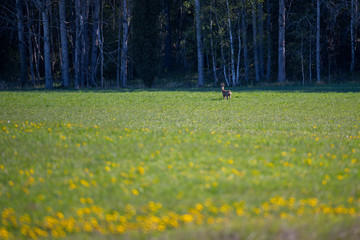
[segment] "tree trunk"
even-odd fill
[[[285,0],[279,0],[279,32],[278,51],[278,82],[284,82],[286,81],[285,70]]]
[[[98,48],[97,43],[97,37],[99,33],[99,24],[100,4],[100,0],[94,0],[94,4],[93,21],[92,41],[91,54],[91,71],[90,69],[91,75],[91,83],[96,86],[97,86],[95,79],[96,79],[97,61],[97,52]]]
[[[317,78],[317,83],[319,83],[321,82],[320,69],[320,0],[317,0],[317,16],[316,33],[316,60]]]
[[[238,49],[237,60],[236,77],[236,85],[239,85],[240,83],[240,58],[242,45],[241,42],[241,36],[240,21],[240,17],[239,15],[238,22]]]
[[[33,48],[32,39],[33,33],[32,33],[30,25],[28,27],[28,38],[29,56],[30,70],[32,82],[32,85],[34,88],[35,84],[35,79],[34,64],[34,52]]]
[[[235,61],[233,41],[232,29],[231,25],[230,10],[228,0],[226,0],[228,14],[228,18],[229,34],[230,43],[231,63],[231,72],[232,86],[235,86],[236,84],[235,64]]]
[[[253,34],[253,41],[254,49],[253,47],[254,53],[254,59],[255,75],[256,83],[258,83],[260,82],[260,78],[259,61],[258,49],[257,32],[257,26],[256,7],[256,2],[253,2],[252,9],[252,16]]]
[[[354,39],[355,41],[354,32],[354,23],[355,19],[354,12],[354,0],[351,0],[351,7],[350,9],[351,13],[350,28],[351,50],[351,59],[350,70],[351,72],[354,71],[355,61],[355,48]]]
[[[28,40],[29,58],[30,69],[32,84],[33,88],[35,85],[35,79],[34,64],[33,66],[34,60],[34,52],[32,40],[33,39],[33,35],[32,30],[31,21],[28,21],[28,26],[27,24],[28,30]],[[27,14],[28,16],[33,15],[30,12],[30,10],[28,4],[26,4]]]
[[[116,73],[117,79],[117,88],[120,88],[121,75],[120,75],[121,57],[121,32],[122,28],[123,14],[122,15],[121,10],[122,8],[120,6],[119,10],[118,35],[117,53],[117,60]]]
[[[89,44],[88,39],[88,25],[89,5],[89,0],[83,0],[82,5],[82,10],[81,8],[82,14],[82,18],[80,19],[81,33],[81,72],[82,76],[81,81],[81,87],[85,87],[85,83],[88,87],[89,85],[89,71],[88,66],[89,61],[88,48]]]
[[[245,0],[242,0],[243,5],[242,10],[242,18],[241,22],[242,26],[242,30],[243,34],[242,33],[243,41],[244,60],[245,76],[245,81],[247,85],[249,82],[249,65],[248,56],[247,37],[247,30],[246,15],[245,4]]]
[[[303,35],[301,38],[301,48],[300,52],[301,56],[301,67],[302,77],[302,81],[303,85],[305,84],[305,80],[304,69],[304,63],[303,58],[304,60],[303,55]]]
[[[65,0],[59,0],[59,7],[60,27],[61,42],[62,66],[62,75],[64,86],[65,87],[69,87],[70,83],[69,76],[69,65],[68,44],[67,38],[66,23],[66,7]]]
[[[130,19],[128,13],[128,5],[127,0],[123,0],[122,2],[123,14],[123,33],[122,40],[121,59],[121,77],[122,87],[127,87],[127,82],[128,74],[127,67],[128,47],[128,31],[129,23]]]
[[[229,82],[226,70],[226,67],[227,63],[225,58],[223,46],[224,44],[223,45],[223,40],[221,36],[220,37],[220,45],[221,55],[223,71],[224,74],[224,78],[228,87],[230,85]],[[219,31],[220,31],[221,27],[217,15],[215,15],[216,20]]]
[[[79,0],[75,0],[75,26],[76,31],[75,42],[75,50],[74,48],[75,54],[75,87],[77,90],[80,86],[81,78],[80,65],[81,67],[81,28],[80,24],[81,12],[81,1]]]
[[[52,73],[56,72],[55,71],[56,59],[57,52],[56,54],[56,43],[55,45],[56,39],[56,30],[52,27],[55,26],[53,22],[54,18],[53,17],[53,9],[51,5],[52,0],[46,0],[47,11],[48,15],[49,25],[49,33],[50,47],[50,51],[51,69]],[[58,30],[59,29],[59,25],[55,28]],[[55,39],[55,43],[54,41]]]
[[[312,82],[312,40],[310,35],[309,40],[309,84],[313,83]]]
[[[204,87],[204,75],[203,68],[204,64],[203,61],[203,49],[202,45],[201,26],[202,28],[200,12],[201,10],[200,4],[200,0],[195,0],[196,24],[196,28],[197,44],[197,48],[198,68],[198,86],[200,87]]]
[[[103,41],[104,41],[103,31],[104,19],[103,21],[104,11],[104,1],[102,1],[101,12],[101,17],[100,34],[99,33],[98,38],[100,49],[100,55],[101,65],[100,69],[101,79],[101,88],[104,88],[104,58],[103,45],[104,45]]]
[[[20,82],[21,86],[25,86],[27,82],[27,72],[26,53],[25,43],[24,28],[23,9],[23,4],[22,0],[16,0],[17,20],[17,27],[19,44],[20,62],[21,67],[20,76]]]
[[[267,37],[267,64],[266,77],[266,81],[270,81],[271,73],[271,42],[272,44],[271,35],[272,30],[271,23],[271,15],[270,0],[267,0]]]
[[[51,2],[47,0],[42,1],[38,0],[33,0],[33,1],[40,10],[42,17],[43,25],[43,29],[44,53],[45,73],[45,88],[48,89],[52,89],[53,87],[52,71],[51,66],[51,55],[50,40],[49,25],[48,10],[48,6],[51,5]]]
[[[211,3],[210,8],[210,38],[211,50],[212,62],[212,66],[214,78],[214,86],[218,85],[217,84],[218,78],[217,80],[216,65],[216,58],[214,49],[213,36],[213,32],[212,27],[213,27],[212,8],[212,4],[214,3]]]
[[[34,53],[35,60],[34,58],[35,63],[36,75],[37,81],[40,81],[40,64],[41,52],[40,41],[41,31],[41,27],[38,23],[38,27],[37,30],[38,30],[37,34],[34,34]],[[38,14],[38,22],[40,23],[41,21],[41,13]],[[36,31],[35,26],[34,26],[33,30],[34,32]]]
[[[258,5],[258,17],[259,25],[258,44],[258,49],[259,63],[259,67],[260,79],[264,79],[264,27],[263,10],[263,6],[264,8],[263,2],[259,2]]]
[[[171,69],[172,64],[171,51],[171,16],[171,0],[166,0],[165,3],[166,6],[165,7],[166,23],[165,28],[165,59],[164,66],[167,72]]]

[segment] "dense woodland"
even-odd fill
[[[223,82],[230,86],[234,86],[280,82],[291,82],[304,84],[319,83],[329,83],[341,80],[359,70],[360,18],[358,0],[200,0],[15,0],[2,0],[0,4],[0,81],[2,86],[41,87],[48,89],[61,86],[67,88],[118,88],[132,86],[213,86]]]

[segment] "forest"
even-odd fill
[[[1,0],[0,8],[0,88],[18,87],[23,88],[116,88],[139,87],[191,87],[218,86],[220,82],[232,86],[256,85],[278,83],[308,84],[342,82],[351,79],[360,68],[359,0],[278,0],[131,0]]]

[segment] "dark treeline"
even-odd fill
[[[360,17],[358,0],[214,0],[36,0],[2,0],[0,4],[0,81],[3,85],[36,86],[44,86],[48,89],[58,86],[77,88],[94,87],[125,87],[141,83],[148,87],[161,83],[166,86],[182,83],[193,83],[194,78],[198,86],[211,85],[223,82],[230,86],[279,82],[293,82],[305,84],[336,81],[337,77],[360,69],[359,64],[360,59],[359,48],[360,38],[359,29]]]

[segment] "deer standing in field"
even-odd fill
[[[222,89],[223,100],[224,98],[225,100],[225,96],[228,101],[229,97],[231,100],[231,94],[232,94],[230,90],[226,90],[224,89],[225,85],[224,83],[219,84],[221,85]]]

